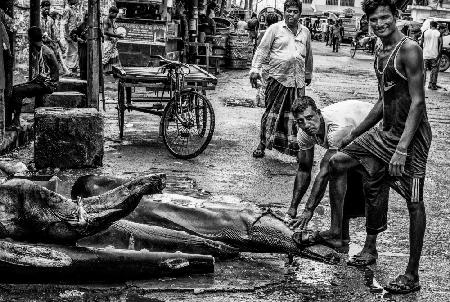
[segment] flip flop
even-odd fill
[[[395,294],[407,294],[412,292],[419,291],[421,288],[419,281],[414,281],[410,279],[405,275],[399,275],[395,280],[391,281],[388,285],[383,288],[390,293]]]
[[[264,157],[265,153],[266,152],[262,149],[255,149],[253,152],[253,157],[256,158],[260,158]]]
[[[376,263],[377,257],[374,256],[369,254],[365,254],[361,255],[362,254],[356,254],[358,255],[354,255],[347,263],[348,266],[361,267],[363,267],[371,265]],[[370,255],[369,257],[366,255]]]

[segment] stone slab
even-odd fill
[[[43,107],[54,107],[75,108],[81,108],[86,107],[86,95],[82,93],[75,91],[65,91],[63,92],[55,92],[44,97]]]
[[[71,168],[76,168],[97,167],[102,165],[103,156],[104,132],[104,123],[102,114],[93,108],[79,108],[43,107],[36,109],[35,117],[35,140],[34,155],[35,165],[37,169],[48,167],[60,168],[64,169]]]
[[[60,78],[56,92],[72,91],[76,91],[86,95],[87,93],[87,82],[88,81],[75,78]]]

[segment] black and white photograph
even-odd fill
[[[98,302],[286,302],[450,302],[450,0],[0,0],[0,302]]]

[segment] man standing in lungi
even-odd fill
[[[108,16],[104,19],[103,26],[104,41],[102,49],[103,52],[102,57],[103,68],[104,72],[108,74],[112,73],[112,66],[121,66],[117,44],[118,39],[123,38],[123,35],[117,33],[116,19],[119,12],[118,8],[114,6],[109,8],[109,12]]]
[[[299,23],[302,7],[301,0],[286,0],[284,4],[284,20],[269,27],[263,37],[253,57],[250,79],[253,88],[257,88],[257,80],[261,78],[262,65],[268,60],[268,78],[265,98],[266,108],[261,120],[260,143],[253,153],[254,157],[259,158],[264,156],[264,150],[273,148],[283,153],[294,156],[298,156],[297,132],[291,112],[291,105],[294,99],[305,94],[305,86],[311,83],[313,60],[310,42],[311,38],[309,30]]]
[[[384,186],[390,185],[406,200],[410,218],[409,234],[410,240],[410,252],[409,261],[405,272],[387,285],[385,289],[393,293],[408,293],[420,289],[418,270],[426,224],[425,209],[423,201],[423,189],[427,159],[432,137],[431,129],[427,118],[423,82],[423,63],[422,50],[418,44],[401,33],[396,27],[397,11],[394,3],[389,0],[363,0],[362,10],[367,14],[369,23],[375,35],[381,39],[382,44],[376,54],[374,66],[378,80],[379,100],[364,121],[343,139],[342,146],[347,146],[330,159],[331,174],[330,187],[330,201],[341,215],[347,187],[347,170],[361,165],[368,180],[366,194],[366,243],[362,251],[352,261],[359,261],[366,258],[377,257],[376,244],[377,234],[386,228],[373,228],[380,221],[385,220],[385,211],[388,205],[379,195]],[[321,233],[332,239],[341,239],[342,218],[332,221],[331,230]],[[371,128],[381,120],[382,126]]]
[[[78,5],[78,0],[68,0],[68,8],[64,11],[63,16],[63,21],[65,25],[65,37],[67,45],[66,60],[66,65],[73,73],[77,73],[78,61],[78,48],[77,42],[72,40],[70,36],[70,33],[77,28],[78,24],[81,23],[82,14],[79,10]]]

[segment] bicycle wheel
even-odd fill
[[[211,140],[214,131],[215,123],[215,115],[211,104],[205,96],[193,91],[185,91],[180,94],[180,100],[173,98],[166,106],[162,116],[163,132],[163,141],[170,153],[178,158],[185,159],[194,158],[203,152]]]
[[[357,42],[356,44],[353,40],[350,45],[350,54],[351,58],[355,58],[354,57],[356,53],[357,47]]]

